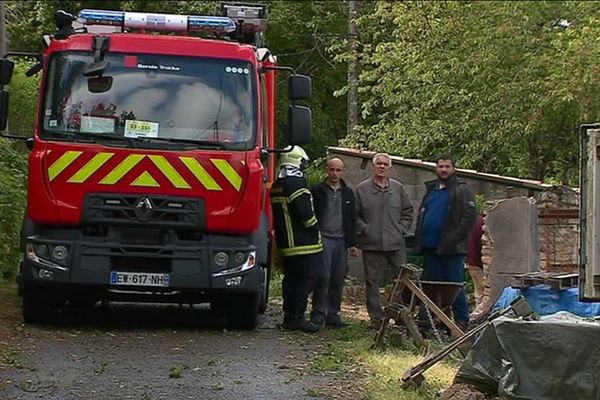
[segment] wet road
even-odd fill
[[[255,332],[227,331],[223,320],[209,311],[208,307],[184,308],[169,306],[111,304],[107,307],[98,307],[76,316],[65,314],[54,326],[32,326],[17,324],[16,337],[9,341],[0,372],[0,399],[139,399],[144,400],[167,399],[283,399],[328,398],[335,384],[334,377],[311,373],[309,364],[315,354],[316,343],[312,335],[283,331],[277,325],[281,320],[279,304],[272,304]]]

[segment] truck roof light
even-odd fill
[[[201,16],[190,16],[167,14],[130,12],[103,10],[84,9],[80,11],[77,21],[86,26],[93,25],[105,25],[123,28],[132,28],[165,31],[182,31],[216,33],[230,33],[236,31],[236,24],[231,18],[227,17]]]
[[[236,24],[231,18],[225,17],[196,16],[188,16],[188,30],[191,32],[197,32],[195,31],[206,32],[229,33],[236,31]]]
[[[100,10],[84,9],[79,12],[78,17],[78,21],[84,25],[102,25],[119,26],[123,27],[125,18],[125,13],[121,11]]]

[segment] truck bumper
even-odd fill
[[[209,300],[214,296],[230,292],[241,293],[261,293],[265,271],[256,264],[256,248],[243,237],[204,235],[201,240],[185,241],[165,238],[161,244],[129,243],[118,241],[78,238],[64,239],[65,234],[55,235],[50,231],[45,235],[37,235],[28,237],[19,273],[19,284],[24,285],[44,286],[66,293],[74,291],[88,293],[100,298],[115,298],[142,297],[149,301],[192,301],[197,302]],[[140,283],[132,284],[114,280],[116,274],[150,274],[154,276],[167,276],[168,284],[163,286],[148,286]]]

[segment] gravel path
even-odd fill
[[[277,326],[281,319],[280,304],[271,304],[269,311],[262,317],[259,329],[249,332],[224,330],[225,322],[205,308],[179,308],[175,306],[137,305],[111,305],[106,308],[98,307],[74,318],[66,316],[54,326],[30,326],[20,324],[20,314],[11,310],[9,305],[0,315],[5,334],[12,331],[12,338],[0,338],[0,349],[4,348],[0,371],[0,399],[43,399],[47,400],[92,399],[136,399],[140,400],[173,399],[274,399],[339,398],[336,390],[338,376],[312,373],[309,364],[318,351],[319,341],[309,334],[283,331]]]

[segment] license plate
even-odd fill
[[[111,271],[110,281],[111,285],[143,286],[168,287],[170,283],[170,278],[169,274],[151,273],[143,273],[125,272]]]

